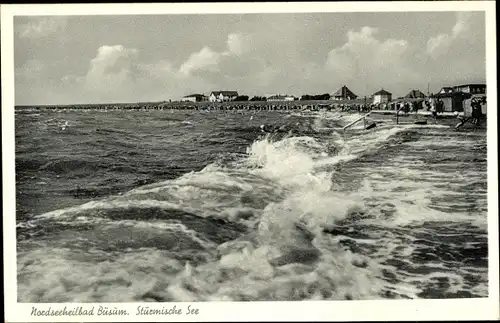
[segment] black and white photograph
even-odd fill
[[[253,4],[221,3],[190,5],[163,4],[158,11],[146,5],[117,5],[60,5],[2,6],[2,138],[4,245],[4,269],[10,304],[25,306],[6,319],[15,323],[17,315],[35,321],[108,321],[124,319],[201,320],[205,317],[224,320],[202,304],[270,304],[282,302],[282,319],[286,308],[296,312],[309,303],[321,306],[324,319],[334,320],[341,307],[373,300],[389,309],[396,304],[429,301],[439,310],[439,301],[456,301],[456,311],[470,302],[498,303],[498,192],[495,3],[485,2],[417,2],[404,6],[397,2],[375,3],[297,3]],[[479,306],[463,317],[498,318],[498,307]],[[264,314],[240,313],[239,321]]]

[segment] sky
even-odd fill
[[[345,84],[358,96],[369,96],[382,88],[391,92],[396,97],[403,96],[413,89],[435,92],[443,86],[485,82],[485,12],[376,12],[372,13],[308,13],[216,14],[80,16],[15,16],[14,22],[15,105],[36,105],[156,101],[175,100],[192,93],[209,93],[216,90],[237,90],[241,96],[284,94],[295,95],[333,93]]]

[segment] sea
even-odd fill
[[[67,110],[53,111],[32,109],[15,113],[15,132],[17,271],[17,297],[19,302],[163,302],[186,301],[274,301],[475,298],[488,296],[487,179],[487,149],[486,130],[456,130],[446,124],[420,125],[378,121],[376,126],[366,131],[361,123],[343,131],[342,127],[357,119],[359,114],[334,111],[312,112],[275,111]]]

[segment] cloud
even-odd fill
[[[302,89],[304,76],[312,85],[308,88],[315,88],[316,79],[323,67],[318,65],[311,69],[312,64],[296,61],[291,55],[293,51],[284,46],[270,46],[277,41],[271,37],[264,37],[256,33],[247,33],[233,32],[228,35],[222,49],[216,50],[208,46],[202,46],[200,50],[187,55],[185,60],[175,64],[172,60],[163,59],[145,62],[139,50],[121,45],[103,45],[97,48],[94,57],[89,59],[86,71],[79,74],[57,75],[53,84],[45,84],[38,82],[36,89],[44,97],[44,101],[52,101],[53,93],[62,93],[66,95],[65,102],[92,102],[143,101],[177,99],[192,92],[206,93],[215,89],[232,89],[244,92],[249,95],[267,94],[274,85],[279,84],[276,91],[293,93]],[[30,90],[32,97],[36,97],[35,90]],[[56,97],[61,101],[61,96]]]
[[[185,95],[192,93],[206,92],[210,87],[210,82],[199,75],[193,75],[185,74],[173,66],[171,62],[162,59],[161,61],[147,64],[139,64],[138,69],[141,76],[136,76],[136,83],[142,90],[145,95],[145,100],[165,100],[170,99],[175,100]]]
[[[470,12],[458,12],[457,15],[457,20],[455,24],[452,29],[452,34],[454,38],[459,37],[465,34],[469,29],[469,24],[472,17],[472,13]]]
[[[187,61],[182,64],[179,71],[185,75],[189,75],[192,72],[197,70],[206,69],[216,70],[217,65],[219,61],[221,54],[214,51],[208,47],[203,47],[199,52],[191,54]]]
[[[121,45],[115,45],[113,46],[101,46],[98,50],[97,56],[91,60],[89,69],[87,74],[85,77],[85,85],[91,89],[105,91],[111,87],[123,86],[129,79],[138,62],[138,50],[131,48],[126,48]]]
[[[122,101],[121,97],[126,100],[132,99],[136,88],[135,80],[139,74],[139,51],[133,48],[127,48],[122,45],[104,45],[98,48],[96,56],[90,60],[87,72],[83,75],[69,75],[63,76],[60,80],[61,86],[71,99],[90,98],[101,102],[116,101]]]
[[[240,33],[233,33],[228,35],[227,44],[228,51],[223,54],[228,55],[233,54],[239,56],[249,52],[251,48],[253,41],[251,35],[244,35]]]
[[[87,97],[99,102],[118,101],[154,100],[177,99],[191,92],[206,92],[216,87],[224,87],[233,88],[237,80],[240,85],[249,79],[248,75],[253,73],[258,76],[263,84],[272,80],[276,73],[273,69],[262,70],[262,63],[249,55],[244,56],[249,52],[251,41],[247,34],[233,33],[228,36],[225,50],[218,52],[206,46],[197,52],[190,54],[187,59],[177,67],[170,60],[162,60],[154,62],[142,62],[139,50],[132,48],[128,48],[122,45],[104,45],[98,48],[96,56],[90,60],[88,71],[84,76],[66,75],[60,80],[68,93],[86,93]],[[255,69],[248,68],[249,64]]]
[[[164,52],[161,46],[151,42],[134,41],[125,37],[133,46],[129,46],[116,40],[118,44],[102,43],[102,39],[80,39],[74,44],[95,44],[91,51],[68,56],[67,47],[53,48],[54,44],[46,45],[50,39],[34,42],[18,42],[18,53],[35,53],[18,62],[19,66],[16,70],[16,102],[65,103],[105,102],[125,102],[174,100],[191,93],[205,93],[221,89],[236,90],[249,96],[285,93],[297,95],[306,94],[333,93],[344,83],[358,95],[368,95],[383,87],[397,95],[403,95],[413,88],[426,89],[428,82],[434,87],[474,80],[481,81],[484,75],[484,22],[480,14],[461,13],[447,16],[449,27],[443,30],[437,29],[424,36],[408,34],[407,38],[383,35],[392,31],[382,23],[344,31],[325,27],[324,34],[319,38],[315,29],[301,34],[302,29],[294,30],[292,25],[275,24],[281,28],[245,28],[214,37],[198,37],[206,42],[186,52],[174,47]],[[16,29],[18,36],[31,37],[63,29],[63,23],[60,27],[31,18],[23,21],[23,28]]]
[[[229,59],[243,55],[249,52],[251,43],[251,37],[248,35],[244,35],[240,33],[229,33],[226,43],[227,47],[223,52],[216,52],[207,46],[203,47],[200,51],[192,54],[190,56],[181,66],[179,72],[185,75],[189,75],[196,71],[206,71],[215,72],[220,71],[219,64],[225,59]]]
[[[275,47],[271,46],[273,39],[260,37],[256,34],[232,33],[228,35],[225,48],[220,52],[206,46],[191,54],[177,68],[171,61],[165,60],[147,63],[141,62],[139,50],[118,45],[111,46],[106,45],[99,48],[95,57],[90,61],[88,72],[82,76],[64,76],[61,81],[71,93],[86,93],[87,97],[99,102],[123,101],[176,99],[191,92],[208,92],[213,89],[220,88],[234,89],[244,91],[249,95],[262,94],[286,93],[299,95],[305,93],[332,92],[332,79],[359,80],[368,80],[377,85],[384,78],[406,77],[414,74],[405,65],[402,58],[407,52],[409,47],[407,41],[390,39],[383,41],[378,40],[375,36],[378,29],[364,26],[360,31],[350,31],[347,35],[347,42],[329,52],[325,70],[325,64],[300,60],[295,51],[282,46]]]
[[[378,32],[378,29],[366,26],[357,31],[350,30],[347,35],[347,42],[341,46],[333,49],[328,53],[326,64],[326,68],[332,73],[330,78],[339,80],[342,83],[364,83],[368,88],[376,86],[381,86],[398,80],[410,82],[418,78],[418,73],[412,68],[409,59],[412,54],[412,50],[406,40],[389,39],[382,41],[375,37]]]
[[[431,57],[435,58],[439,57],[447,52],[452,43],[453,39],[453,37],[448,34],[440,34],[440,35],[433,37],[430,38],[427,43],[427,52]]]
[[[203,50],[190,56],[181,68],[174,67],[171,62],[164,60],[151,63],[141,62],[140,53],[137,49],[126,47],[122,45],[104,45],[98,48],[95,58],[90,59],[88,72],[83,75],[66,75],[60,79],[62,89],[67,95],[66,101],[73,103],[78,101],[105,102],[163,101],[169,99],[177,99],[189,92],[200,92],[200,89],[208,88],[209,84],[198,76],[191,75],[186,72],[189,65],[189,72],[207,65],[210,61],[205,60],[207,51]]]
[[[472,13],[468,12],[458,12],[456,16],[456,22],[452,28],[450,33],[442,33],[436,36],[432,37],[428,40],[426,50],[427,54],[433,58],[437,58],[447,53],[455,40],[466,36],[470,28],[469,24],[472,17]]]
[[[67,17],[32,17],[29,22],[20,25],[17,30],[20,37],[29,39],[40,38],[46,37],[54,33],[62,31],[66,28],[67,22]]]

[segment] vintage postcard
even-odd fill
[[[5,322],[234,321],[472,320],[499,319],[497,109],[495,3],[490,1],[375,2],[7,5],[1,7],[3,220],[4,230]]]

